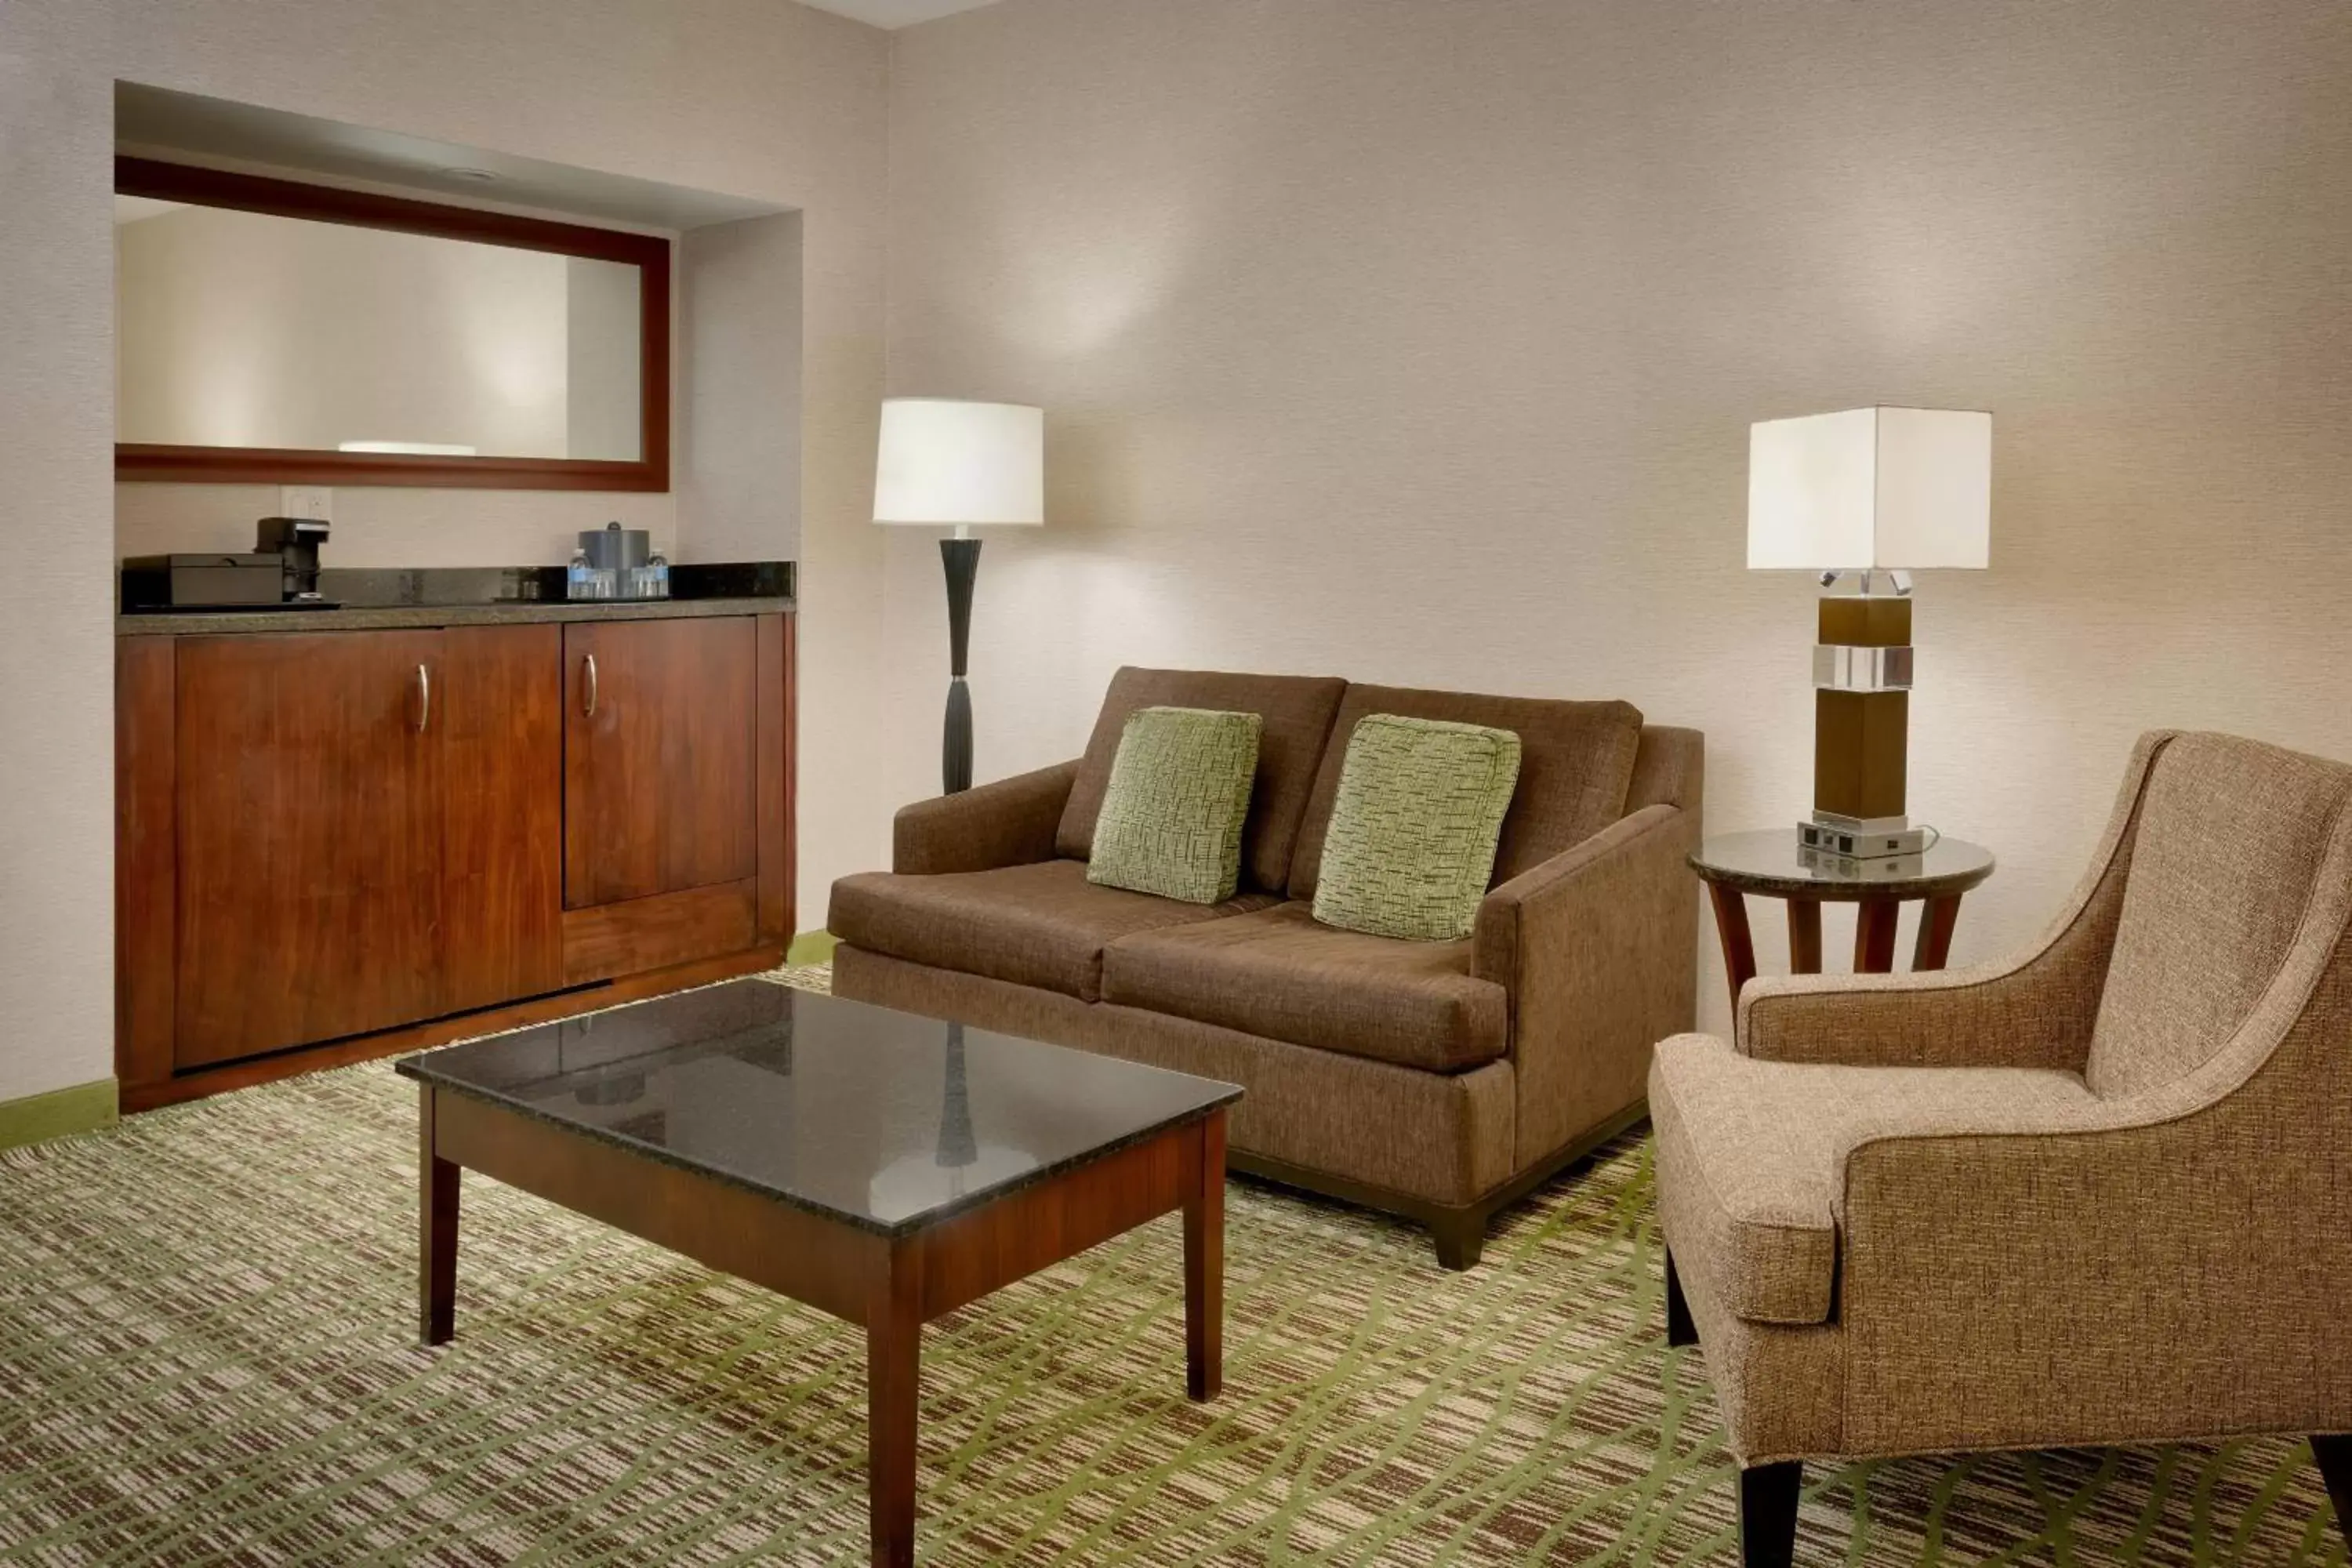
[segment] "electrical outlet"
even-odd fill
[[[328,521],[331,510],[333,490],[329,487],[280,486],[278,515],[289,518]]]

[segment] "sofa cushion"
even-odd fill
[[[1204,904],[1217,903],[1237,892],[1242,836],[1254,782],[1262,720],[1254,713],[1156,707],[1139,710],[1129,717],[1097,822],[1087,879],[1094,883]]]
[[[1216,905],[1190,904],[1089,883],[1084,861],[1059,859],[974,872],[924,876],[870,873],[845,877],[834,884],[827,930],[846,943],[908,961],[1058,991],[1089,1002],[1098,1000],[1104,948],[1108,942],[1132,933],[1225,917],[1265,908],[1274,901],[1268,894],[1246,894]]]
[[[1434,1071],[1458,1071],[1501,1058],[1507,1046],[1507,1000],[1500,985],[1469,976],[1470,942],[1410,942],[1318,925],[1305,903],[1292,902],[1253,913],[1118,938],[1107,947],[1103,962],[1103,1000],[1291,1043]]]
[[[2089,1110],[2095,1103],[2080,1078],[2072,1073],[2026,1068],[1883,1068],[1780,1063],[1749,1058],[1712,1036],[1683,1035],[1655,1047],[1649,1084],[1661,1225],[1679,1269],[1702,1279],[1706,1292],[1736,1317],[1758,1323],[1805,1324],[1827,1321],[1833,1304],[1847,1155],[1859,1144],[1879,1137],[1940,1134],[2000,1125],[2023,1110],[2060,1116]]]
[[[1262,719],[1257,768],[1244,838],[1240,887],[1279,893],[1287,880],[1299,826],[1346,684],[1341,679],[1132,668],[1118,670],[1110,684],[1068,798],[1056,836],[1056,854],[1083,860],[1091,858],[1095,828],[1127,718],[1140,707],[1166,706],[1252,712]]]
[[[1519,742],[1511,731],[1375,713],[1358,724],[1349,741],[1344,769],[1326,838],[1313,910],[1317,921],[1347,930],[1413,941],[1455,941],[1469,937],[1491,878],[1500,826],[1514,793],[1519,764]]]
[[[1299,831],[1287,887],[1291,899],[1313,900],[1322,849],[1351,735],[1360,720],[1376,713],[1446,721],[1511,731],[1521,739],[1521,761],[1517,790],[1502,827],[1490,886],[1515,877],[1601,831],[1622,816],[1643,728],[1640,710],[1622,701],[1576,701],[1478,695],[1355,685],[1347,689]]]

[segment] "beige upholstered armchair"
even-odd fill
[[[1738,1461],[1744,1562],[1790,1563],[1803,1459],[2197,1439],[2255,1433],[2311,1434],[2340,1522],[2352,1515],[2352,768],[2224,735],[2158,732],[2142,738],[2090,872],[2045,938],[2016,960],[1937,973],[1752,982],[1741,996],[1738,1045],[1684,1035],[1658,1047],[1650,1079],[1671,1344],[1699,1344]]]

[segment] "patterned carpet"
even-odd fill
[[[414,1094],[376,1063],[135,1118],[118,1129],[0,1156],[0,1563],[855,1563],[864,1552],[863,1354],[853,1330],[509,1190],[469,1176],[456,1344],[428,1354],[414,1340]],[[1509,1215],[1475,1272],[1441,1274],[1421,1236],[1378,1217],[1238,1183],[1230,1195],[1226,1394],[1204,1409],[1182,1398],[1178,1226],[1167,1218],[963,1311],[926,1331],[921,1550],[932,1564],[1647,1564],[1734,1562],[1731,1476],[1698,1356],[1664,1352],[1647,1146],[1633,1139]],[[2263,1441],[2221,1447],[1883,1464],[1814,1474],[1802,1511],[1801,1563],[2345,1563],[2346,1554],[2304,1446]]]

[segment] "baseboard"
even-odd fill
[[[15,1147],[113,1125],[119,1118],[118,1080],[110,1077],[102,1079],[0,1103],[0,1150]]]
[[[832,961],[838,939],[827,931],[819,930],[801,933],[794,938],[788,950],[785,960],[786,964],[795,966],[825,964]]]

